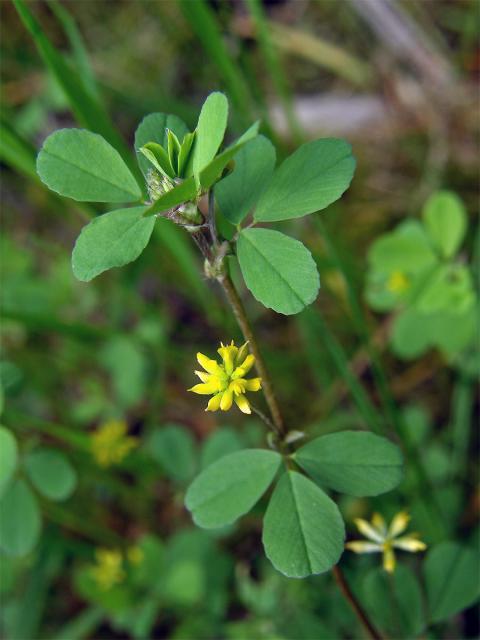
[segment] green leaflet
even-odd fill
[[[407,220],[399,225],[394,231],[383,235],[372,244],[368,254],[368,261],[372,268],[383,273],[389,273],[395,270],[404,271],[415,274],[433,266],[437,260],[428,237],[421,223],[416,220]]]
[[[149,162],[152,165],[162,174],[170,178],[175,178],[176,174],[171,162],[168,154],[160,144],[154,142],[150,142],[140,148],[140,152]]]
[[[392,638],[415,638],[425,626],[422,595],[418,581],[413,572],[406,566],[398,564],[393,575],[387,574],[383,569],[379,568],[370,571],[363,582],[362,589],[362,594],[368,611],[374,624]]]
[[[122,266],[134,260],[142,253],[150,238],[155,222],[155,218],[144,218],[145,206],[131,208],[112,211],[96,218],[83,228],[81,233],[77,239],[72,255],[72,266],[75,276],[81,281],[89,281],[104,271],[114,267]]]
[[[467,216],[462,202],[456,194],[446,191],[439,191],[431,196],[427,201],[424,206],[422,214],[425,227],[434,245],[443,257],[449,258],[453,257],[460,247],[466,232],[467,224]]]
[[[148,143],[154,142],[165,148],[167,147],[167,129],[172,130],[181,141],[188,132],[188,129],[184,122],[177,116],[158,112],[145,116],[137,128],[135,134],[135,140],[134,144],[137,155],[138,162],[143,173],[146,174],[151,165],[148,160],[139,153],[140,149]]]
[[[208,467],[196,478],[187,491],[185,502],[187,509],[192,512],[193,519],[197,525],[206,528],[219,528],[232,523],[251,509],[264,493],[272,481],[281,462],[281,456],[273,451],[257,449],[246,449],[228,455],[218,460]]]
[[[316,299],[320,284],[316,265],[309,251],[302,243],[276,231],[260,228],[252,228],[241,231],[237,244],[237,253],[240,266],[247,286],[257,300],[267,307],[287,315],[297,313]]]
[[[16,440],[12,433],[6,428],[0,425],[0,498],[4,493],[16,469],[18,456],[18,448]]]
[[[341,197],[350,184],[355,168],[355,161],[351,152],[351,146],[343,140],[334,138],[327,138],[313,141],[303,145],[283,162],[275,172],[267,188],[260,197],[254,217],[258,221],[280,221],[299,217],[323,209]]]
[[[172,424],[157,429],[153,432],[149,440],[148,446],[148,450],[150,454],[160,465],[169,477],[180,484],[185,484],[193,477],[196,467],[196,455],[194,441],[190,432],[186,428]]]
[[[244,134],[217,156],[200,172],[199,181],[201,187],[205,190],[211,187],[214,183],[221,175],[224,169],[233,157],[240,151],[243,146],[257,135],[259,123],[257,120]]]
[[[233,172],[217,184],[215,188],[215,193],[219,207],[224,216],[233,224],[239,224],[253,208],[266,187],[275,167],[276,157],[275,148],[268,139],[263,136],[258,136],[243,147],[235,157],[235,166]]]
[[[403,459],[400,449],[387,439],[368,432],[344,431],[323,436],[315,439],[297,450],[293,457],[298,464],[319,484],[334,490],[356,496],[373,496],[389,491],[400,483],[403,473]]]
[[[458,315],[464,313],[475,303],[475,293],[472,276],[467,266],[456,264],[439,264],[429,275],[424,286],[415,299],[413,305],[422,314],[434,313],[441,310]]]
[[[25,461],[26,469],[29,477],[32,483],[37,490],[46,497],[55,501],[61,501],[67,499],[75,490],[77,483],[77,475],[75,470],[65,456],[58,451],[50,449],[43,448],[34,451],[29,454]]]
[[[480,569],[480,558],[478,550],[455,542],[442,542],[434,547],[429,551],[423,566],[431,622],[436,623],[446,620],[475,602],[480,594],[480,582],[478,578]]]
[[[217,92],[209,94],[202,107],[197,126],[197,132],[193,158],[193,172],[198,185],[199,183],[200,173],[212,160],[215,156],[223,140],[226,128],[228,115],[228,101],[224,94]]]
[[[55,132],[46,139],[37,158],[37,171],[42,181],[52,190],[62,195],[80,201],[103,202],[130,202],[137,201],[143,196],[135,179],[117,151],[99,135],[86,130],[76,129],[63,129]]]
[[[343,520],[336,505],[319,487],[306,477],[295,471],[287,471],[282,476],[273,493],[264,518],[263,543],[266,554],[276,569],[288,577],[301,578],[325,572],[337,563],[343,551],[345,533]]]
[[[22,556],[31,551],[37,542],[40,533],[41,523],[40,514],[36,498],[26,483],[23,479],[17,479],[7,490],[0,501],[0,548],[9,555]]]
[[[417,357],[430,348],[437,347],[449,357],[461,351],[474,339],[477,325],[478,305],[474,305],[465,313],[459,314],[454,311],[441,311],[443,313],[423,314],[412,308],[404,310],[395,320],[391,337],[392,350],[401,358],[409,359]]]

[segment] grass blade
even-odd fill
[[[95,77],[89,61],[89,56],[84,44],[82,36],[74,20],[70,14],[58,0],[49,0],[49,6],[54,14],[61,24],[70,44],[73,57],[75,62],[75,66],[79,73],[87,90],[96,98],[99,99],[99,93]]]
[[[204,0],[179,0],[180,6],[185,17],[200,40],[209,57],[218,69],[227,89],[228,93],[240,114],[239,121],[243,127],[252,117],[252,102],[249,87],[244,77],[232,60],[224,42],[213,11]]]
[[[299,318],[301,323],[306,323],[308,328],[308,332],[311,336],[315,335],[319,336],[326,349],[329,353],[337,369],[340,376],[348,387],[352,397],[356,404],[367,426],[378,433],[384,433],[377,410],[369,399],[368,395],[363,387],[349,367],[349,360],[341,345],[331,331],[319,312],[314,309],[306,309]]]
[[[23,23],[31,35],[46,66],[55,78],[63,90],[69,102],[71,108],[76,118],[81,125],[101,135],[117,149],[140,184],[144,188],[143,180],[138,166],[134,159],[132,154],[112,124],[105,110],[90,92],[84,84],[82,78],[76,70],[71,67],[57,51],[43,31],[41,26],[23,0],[13,0],[16,9]]]
[[[303,140],[303,136],[302,131],[295,114],[291,92],[280,62],[275,46],[271,39],[269,31],[269,26],[266,20],[263,7],[259,0],[247,0],[247,5],[251,14],[257,36],[265,61],[268,72],[272,80],[283,107],[286,119],[291,132],[297,144],[300,144]]]

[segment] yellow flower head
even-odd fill
[[[138,546],[132,546],[127,549],[126,555],[130,564],[136,566],[141,565],[144,560],[144,553],[142,549]]]
[[[194,371],[202,382],[188,390],[198,394],[213,396],[208,403],[206,411],[228,411],[234,402],[243,413],[250,414],[251,410],[249,402],[245,395],[246,390],[253,392],[261,390],[261,378],[245,379],[245,376],[253,366],[255,362],[255,357],[248,353],[248,342],[239,348],[235,346],[232,340],[230,345],[225,346],[221,342],[221,347],[217,350],[222,359],[222,364],[210,359],[201,353],[196,354],[198,361],[205,371]]]
[[[394,548],[412,552],[424,551],[427,545],[418,539],[418,534],[414,533],[399,537],[407,528],[410,517],[407,512],[398,512],[394,517],[388,528],[383,517],[379,514],[374,514],[370,523],[360,518],[355,519],[355,523],[358,529],[370,542],[364,541],[353,541],[346,543],[346,548],[357,553],[372,553],[379,552],[383,553],[383,566],[386,571],[390,573],[394,572],[396,564]]]
[[[387,288],[391,293],[395,293],[400,294],[405,292],[410,286],[410,282],[404,271],[396,270],[391,273],[388,279],[387,284]]]
[[[93,455],[96,461],[100,466],[105,467],[120,463],[138,444],[138,439],[133,437],[127,436],[127,424],[123,421],[111,420],[102,424],[91,436],[91,446]]]
[[[95,554],[96,564],[90,567],[90,572],[92,577],[97,585],[101,590],[106,591],[110,589],[117,584],[121,583],[125,578],[125,573],[123,569],[123,559],[120,550],[114,550],[99,548]]]

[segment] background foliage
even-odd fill
[[[2,3],[2,91],[0,157],[2,161],[2,357],[0,365],[4,428],[0,432],[0,557],[3,635],[9,638],[347,638],[363,634],[329,573],[297,582],[278,574],[261,553],[261,517],[268,496],[240,522],[212,532],[196,529],[183,505],[186,489],[197,473],[224,454],[265,446],[263,426],[232,411],[227,424],[203,410],[203,403],[185,392],[192,383],[195,352],[212,353],[217,341],[240,337],[217,289],[202,278],[200,260],[190,239],[168,221],[157,221],[150,244],[137,262],[82,284],[71,275],[70,252],[82,227],[107,206],[76,203],[47,191],[35,172],[35,154],[49,133],[59,128],[80,126],[102,135],[119,153],[130,170],[139,175],[132,152],[134,129],[146,114],[157,111],[178,114],[193,129],[201,103],[212,90],[224,90],[231,103],[227,141],[233,141],[257,118],[281,161],[302,143],[318,137],[346,137],[352,144],[358,167],[352,186],[341,200],[317,215],[270,225],[306,243],[321,273],[320,295],[309,309],[288,318],[264,309],[243,288],[242,295],[256,328],[289,425],[313,436],[366,428],[399,442],[409,463],[400,489],[369,499],[338,497],[348,537],[356,537],[352,520],[380,510],[387,519],[405,507],[429,548],[425,557],[401,555],[392,581],[379,567],[379,556],[343,554],[341,564],[353,588],[379,629],[393,637],[477,637],[479,620],[472,606],[478,596],[478,493],[475,472],[478,354],[476,316],[465,322],[437,315],[467,297],[463,275],[456,291],[439,283],[422,306],[382,291],[399,245],[394,270],[409,271],[425,256],[415,243],[390,245],[405,225],[423,225],[440,240],[434,263],[461,273],[477,266],[478,115],[475,98],[478,69],[478,5],[474,0],[381,2],[215,2],[171,0],[160,2],[70,2]],[[426,201],[439,189],[455,193],[467,213],[445,234],[431,227]],[[253,170],[264,181],[272,171],[274,154],[265,138],[257,138],[264,162]],[[241,184],[233,185],[245,199],[238,210],[224,197],[225,217],[236,223],[250,208]],[[243,252],[247,261],[251,243],[245,233]],[[277,531],[278,508],[268,518]]]

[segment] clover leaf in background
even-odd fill
[[[0,548],[7,554],[13,556],[24,556],[32,550],[39,539],[42,523],[40,507],[36,495],[24,477],[13,477],[18,465],[18,449],[13,435],[4,427],[0,427]],[[77,473],[66,457],[59,451],[53,449],[39,448],[28,453],[21,462],[28,478],[35,489],[47,499],[57,501],[64,500],[71,496],[77,486]]]
[[[451,192],[445,191],[440,191],[433,194],[426,202],[423,209],[422,215],[426,231],[430,237],[435,248],[443,257],[448,259],[453,257],[460,248],[464,238],[467,227],[467,216],[463,203],[457,195]]]
[[[33,485],[42,495],[51,500],[56,501],[62,501],[71,496],[75,489],[77,484],[77,475],[75,470],[67,459],[61,452],[52,449],[40,448],[31,452],[25,459],[25,465],[28,476]]]
[[[18,446],[15,438],[11,431],[0,425],[0,499],[5,492],[13,476],[17,466],[18,456]]]
[[[378,238],[371,246],[368,256],[369,271],[367,275],[366,298],[371,307],[378,312],[397,311],[390,338],[393,351],[401,358],[416,358],[429,348],[438,348],[451,360],[474,340],[477,297],[470,268],[456,255],[464,238],[467,223],[465,209],[457,196],[451,192],[441,191],[432,195],[423,208],[422,221],[408,220],[398,225],[396,229]]]

